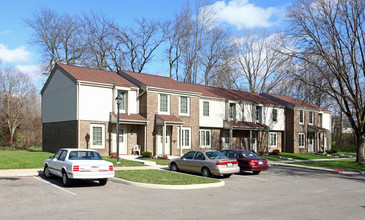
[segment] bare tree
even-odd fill
[[[14,134],[21,124],[25,121],[26,117],[27,107],[32,104],[32,98],[36,92],[35,86],[33,85],[28,76],[15,70],[13,67],[0,69],[0,120],[5,124],[3,124],[7,129],[10,135],[10,140],[13,140]]]
[[[288,16],[290,24],[290,29],[288,32],[297,49],[291,50],[290,54],[298,64],[312,66],[316,71],[316,77],[322,77],[325,81],[328,88],[324,91],[334,99],[341,110],[348,118],[356,135],[356,140],[357,156],[356,160],[359,164],[364,162],[365,130],[365,101],[363,95],[365,88],[365,19],[365,2],[360,0],[343,0],[339,1],[317,0],[300,0],[295,2],[288,12]],[[322,85],[303,79],[306,83],[323,91]]]
[[[274,34],[268,37],[265,30],[261,35],[258,31],[247,30],[245,33],[245,37],[240,39],[236,39],[235,46],[236,44],[236,52],[235,57],[243,78],[248,85],[248,91],[256,93],[270,92],[280,81],[285,75],[281,73],[281,67],[286,59],[280,51],[280,46],[276,38],[281,36],[278,34]]]

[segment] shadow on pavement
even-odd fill
[[[69,187],[64,187],[62,183],[62,179],[59,177],[54,176],[51,178],[45,178],[43,174],[38,176],[43,179],[43,180],[60,187],[66,188],[83,187],[93,187],[100,186],[99,182],[98,181],[86,180],[74,180],[72,181],[72,185]]]

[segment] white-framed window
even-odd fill
[[[300,124],[304,124],[304,112],[305,111],[301,110],[299,112],[299,122]]]
[[[209,117],[210,111],[209,106],[209,102],[207,101],[203,101],[203,116]]]
[[[272,120],[276,122],[277,120],[277,109],[273,109],[272,112]]]
[[[236,104],[234,103],[230,103],[229,106],[229,117],[232,121],[233,120],[235,119],[236,109]]]
[[[314,116],[313,118],[314,115],[312,111],[309,111],[309,115],[308,122],[309,124],[313,124],[313,122]]]
[[[211,130],[205,130],[201,129],[200,132],[200,147],[203,148],[211,148]]]
[[[127,92],[126,91],[122,91],[118,90],[118,95],[120,95],[121,99],[122,97],[121,103],[119,107],[121,112],[125,112],[126,106],[126,96]]]
[[[259,122],[261,121],[261,116],[262,108],[258,106],[256,106],[256,110],[255,115],[256,121]]]
[[[269,140],[269,146],[272,147],[277,147],[277,133],[271,132],[268,134],[270,135]]]
[[[188,149],[186,148],[191,148],[191,128],[183,128],[185,127],[181,128],[181,144],[182,148]]]
[[[169,114],[170,110],[170,99],[169,95],[165,94],[159,94],[158,102],[159,108],[159,113],[162,114]]]
[[[180,96],[179,109],[179,114],[182,115],[188,116],[191,113],[189,112],[190,102],[189,97],[185,96]]]
[[[90,148],[99,149],[104,149],[105,147],[105,125],[101,124],[90,124]]]
[[[298,140],[299,144],[299,148],[304,148],[305,146],[305,134],[303,133],[299,133]]]

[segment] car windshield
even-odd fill
[[[69,160],[102,160],[102,158],[98,152],[88,151],[71,151],[69,155]]]
[[[217,151],[209,151],[211,152],[206,152],[207,157],[210,159],[227,159],[227,157],[221,153]]]
[[[241,151],[242,155],[245,157],[258,157],[256,154],[250,151]]]

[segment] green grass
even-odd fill
[[[332,169],[337,170],[351,171],[360,172],[364,172],[365,170],[365,164],[360,164],[355,162],[355,160],[335,160],[331,161],[316,161],[300,162],[296,162],[292,164],[304,165],[307,166],[320,167]]]
[[[282,156],[294,159],[295,160],[304,160],[321,159],[333,159],[336,157],[332,157],[320,155],[309,153],[298,154],[290,153],[281,152],[280,155],[281,156]]]
[[[152,184],[173,185],[184,185],[197,184],[216,183],[220,181],[214,179],[197,176],[186,174],[167,171],[161,170],[126,170],[124,171],[116,171],[115,177],[123,179],[130,181],[144,183]]]
[[[55,154],[52,153],[39,151],[37,150],[0,150],[0,169],[23,169],[38,168],[42,168],[43,166],[44,160]]]
[[[103,156],[103,158],[104,160],[112,162],[115,167],[124,167],[141,166],[145,166],[144,164],[137,162],[123,159],[119,159],[120,164],[116,164],[117,160],[116,158],[111,158],[108,156]]]
[[[157,166],[158,165],[166,166],[165,165],[167,166],[169,162],[169,160],[159,159],[148,159],[148,161],[151,161],[156,162]]]
[[[271,161],[281,161],[286,160],[288,159],[274,157],[270,156],[261,156],[259,157],[264,158]]]
[[[354,152],[338,152],[341,154],[348,155],[346,156],[351,156],[356,158],[357,154]]]

